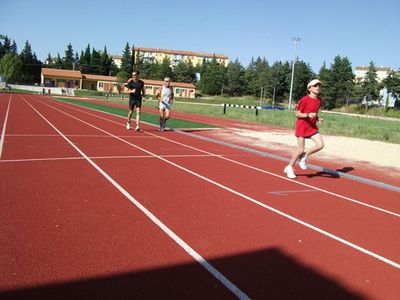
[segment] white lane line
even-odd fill
[[[50,161],[76,160],[81,160],[84,158],[80,157],[60,157],[58,158],[36,158],[20,159],[16,159],[0,160],[0,164],[2,163],[29,162]],[[148,158],[155,159],[155,157],[150,155],[132,155],[130,156],[90,156],[91,159],[99,160],[100,159],[117,159],[144,158]],[[183,158],[204,157],[210,157],[210,155],[204,155],[198,154],[200,155],[161,155],[162,157],[175,158]],[[114,137],[109,137],[112,138]]]
[[[268,193],[272,195],[283,196],[287,196],[288,194],[295,193],[303,193],[316,192],[320,192],[314,189],[309,189],[307,190],[293,190],[277,191],[273,191]]]
[[[211,152],[200,149],[177,141],[161,136],[153,134],[149,132],[144,132],[144,133],[167,141],[199,152],[214,156],[219,158],[244,167],[266,174],[300,185],[308,188],[313,189],[350,202],[367,207],[371,209],[379,211],[396,217],[400,217],[400,214],[389,210],[384,209],[380,207],[365,203],[355,199],[342,195],[311,185],[294,180],[281,175],[264,170],[229,158],[225,156],[219,156]],[[126,126],[118,122],[114,121],[100,116],[83,110],[72,107],[73,106],[82,107],[77,105],[72,104],[64,106],[68,107],[73,110],[90,115],[103,120],[113,123],[117,124],[120,126]],[[116,115],[101,111],[98,112],[110,115],[115,117]],[[62,105],[58,101],[58,104]],[[47,104],[46,105],[53,107]]]
[[[3,148],[5,136],[6,128],[8,117],[10,106],[11,102],[12,94],[10,94],[8,105],[5,118],[3,125],[2,131],[0,139],[0,160],[2,156],[2,154]]]
[[[51,134],[7,134],[7,136],[12,137],[58,137],[59,139],[59,135]],[[80,137],[87,138],[85,137],[104,138],[111,138],[110,136],[100,135],[82,135],[84,134],[68,135],[68,134],[65,136],[70,137]],[[134,138],[140,138],[149,139],[154,137],[148,136],[138,136],[126,135],[122,135],[119,137]]]
[[[264,208],[292,221],[302,225],[310,229],[330,238],[350,247],[360,252],[372,257],[396,268],[400,270],[400,264],[367,249],[357,245],[325,230],[297,218],[263,203],[251,197],[241,193],[215,181],[209,178],[199,174],[162,157],[127,141],[85,121],[80,119],[52,106],[40,101],[43,104],[54,109],[80,122],[107,134],[125,143],[143,151],[144,152],[154,156],[167,163],[194,176],[204,180],[229,192],[247,200],[248,201]]]
[[[79,148],[37,110],[22,96],[21,96],[28,105],[41,117],[61,136],[90,164],[103,176],[121,193],[128,199],[154,223],[161,229],[187,253],[234,294],[237,298],[245,300],[250,299],[250,298],[226,277],[206,260],[168,227],[152,213],[138,201],[127,191],[120,185],[107,173],[94,162]]]

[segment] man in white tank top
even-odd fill
[[[159,108],[160,116],[159,120],[160,126],[159,131],[164,131],[166,124],[167,120],[170,118],[171,106],[174,97],[173,88],[171,85],[171,81],[169,77],[165,77],[164,80],[163,86],[161,88],[160,93],[158,93],[157,97],[159,101]]]

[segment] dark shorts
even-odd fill
[[[129,109],[132,110],[136,107],[139,108],[141,108],[142,103],[142,99],[133,99],[135,98],[131,99],[130,97],[129,102]]]

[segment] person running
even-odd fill
[[[322,89],[322,82],[317,79],[312,79],[307,86],[308,95],[304,96],[299,102],[297,106],[296,113],[295,135],[297,138],[297,149],[293,154],[289,164],[283,169],[288,178],[294,179],[296,176],[294,172],[294,165],[299,158],[299,165],[301,169],[306,170],[308,157],[324,148],[323,138],[319,132],[316,123],[318,122],[322,124],[323,120],[318,114],[321,104],[320,94]],[[304,150],[305,146],[305,139],[312,139],[315,145],[306,152]]]
[[[128,118],[126,126],[127,130],[131,129],[131,123],[130,123],[134,110],[136,110],[136,125],[135,130],[140,132],[140,128],[141,110],[142,100],[145,96],[144,82],[139,79],[139,72],[134,71],[131,78],[127,81],[126,85],[127,89],[127,93],[129,93],[129,107]]]
[[[165,129],[167,120],[170,118],[171,106],[173,102],[174,97],[173,88],[171,85],[171,81],[169,77],[165,77],[164,80],[163,86],[161,88],[160,93],[156,94],[159,102],[159,114],[160,112],[159,122],[160,126],[159,131],[164,131]]]

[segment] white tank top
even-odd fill
[[[163,86],[162,85],[161,94],[161,101],[167,104],[170,102],[171,92],[171,88]]]

